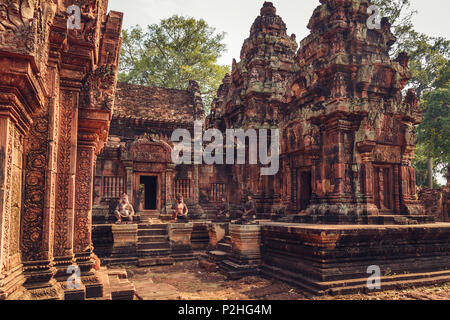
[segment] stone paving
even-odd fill
[[[136,289],[136,299],[149,300],[450,300],[450,284],[420,288],[415,288],[399,291],[394,290],[367,294],[357,294],[338,296],[324,296],[316,297],[308,294],[279,281],[266,279],[256,276],[248,277],[235,281],[229,280],[220,273],[209,273],[200,268],[196,261],[176,263],[172,266],[166,266],[147,268],[128,267],[127,271],[129,280],[133,283]]]

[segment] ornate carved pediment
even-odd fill
[[[162,141],[157,141],[152,138],[148,135],[139,138],[131,144],[129,156],[130,160],[140,162],[167,163],[171,162],[171,149],[169,145]]]

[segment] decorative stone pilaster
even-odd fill
[[[238,279],[247,276],[256,274],[259,272],[259,268],[261,261],[261,227],[258,225],[244,225],[230,224],[229,230],[232,243],[232,253],[228,260],[226,260],[220,264],[220,267],[229,278],[233,279]]]
[[[75,202],[75,215],[74,224],[77,231],[74,238],[74,247],[76,263],[80,269],[82,282],[86,289],[86,298],[103,297],[103,286],[98,275],[94,270],[93,246],[91,237],[92,229],[92,208],[93,178],[96,146],[98,142],[98,136],[94,134],[79,133],[78,138],[76,175]]]
[[[24,191],[22,213],[22,236],[21,247],[24,269],[27,280],[25,285],[31,294],[33,299],[62,299],[64,294],[60,286],[54,278],[56,271],[53,259],[54,226],[55,214],[56,160],[57,151],[53,141],[55,138],[54,134],[49,134],[56,125],[55,113],[51,112],[48,104],[43,104],[43,108],[34,118],[34,123],[24,142]]]
[[[373,183],[374,179],[373,174],[374,170],[373,167],[373,151],[376,145],[375,141],[364,141],[357,144],[357,147],[360,157],[359,175],[357,175],[359,183],[357,186],[359,187],[358,192],[356,192],[357,198],[357,211],[360,215],[369,216],[379,216],[379,210],[374,202],[374,188]],[[358,169],[357,165],[354,166]]]
[[[20,213],[22,192],[21,175],[22,177],[23,136],[11,120],[0,116],[0,300],[23,298],[26,292],[22,285],[25,281],[22,271],[21,259],[19,250],[20,234]]]
[[[55,266],[57,270],[56,278],[63,288],[65,292],[65,300],[71,300],[75,299],[82,300],[85,296],[84,287],[74,290],[68,289],[66,283],[69,276],[67,272],[69,267],[75,262],[73,249],[74,237],[75,183],[75,178],[77,151],[76,144],[77,144],[78,112],[78,98],[79,94],[77,88],[65,88],[60,92],[61,99],[59,111],[58,136],[58,152],[56,182],[55,217],[54,252],[54,256]]]
[[[168,225],[169,237],[172,252],[172,256],[175,261],[192,260],[193,258],[193,254],[191,242],[191,237],[193,229],[193,223],[172,223]]]
[[[161,212],[160,219],[164,221],[169,221],[172,217],[172,207],[173,203],[172,202],[174,198],[173,191],[173,182],[174,176],[175,164],[168,164],[167,168],[164,174],[165,182],[165,205],[163,209]]]

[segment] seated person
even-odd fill
[[[127,194],[123,194],[118,205],[117,206],[114,213],[117,220],[117,224],[121,224],[123,220],[128,223],[132,223],[135,212],[133,207],[129,202],[128,196]]]
[[[188,209],[185,203],[182,195],[178,194],[176,197],[176,204],[175,204],[173,213],[172,217],[174,221],[181,222],[188,222]]]
[[[227,201],[225,196],[222,196],[221,199],[222,202],[219,207],[219,211],[217,216],[215,220],[218,221],[229,221],[230,219],[230,206],[228,202]]]
[[[256,204],[251,194],[250,193],[247,197],[247,201],[244,206],[244,211],[238,221],[238,223],[246,224],[249,223],[253,222],[256,218]]]

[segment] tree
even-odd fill
[[[423,104],[424,112],[424,120],[418,129],[419,138],[427,155],[443,170],[441,173],[446,175],[447,166],[450,162],[450,107],[450,85],[445,88],[438,88],[424,94]]]
[[[409,65],[412,77],[408,87],[414,88],[423,107],[424,121],[418,129],[419,133],[419,142],[414,163],[417,173],[417,180],[419,185],[432,187],[435,176],[438,170],[448,166],[448,157],[442,149],[448,149],[448,140],[442,139],[448,124],[448,99],[447,91],[448,87],[450,48],[450,41],[440,37],[431,37],[415,31],[412,22],[412,17],[418,12],[411,9],[410,0],[373,0],[374,4],[378,6],[382,15],[389,18],[393,32],[397,40],[391,51],[392,58],[402,51],[407,52],[410,58]]]
[[[410,58],[410,63],[409,65],[412,77],[409,86],[415,89],[419,99],[421,98],[423,93],[434,89],[433,85],[441,69],[445,67],[450,57],[450,41],[440,37],[430,37],[422,33],[416,32],[413,25],[412,20],[417,11],[411,9],[410,0],[374,0],[373,3],[379,7],[381,15],[387,17],[391,24],[391,29],[397,40],[391,50],[391,56],[395,57],[402,51],[407,52]]]
[[[414,30],[412,21],[412,17],[418,12],[411,9],[410,0],[372,0],[373,4],[379,7],[380,13],[384,17],[388,17],[391,24],[391,29],[397,40],[393,47],[391,52],[392,56],[397,56],[399,52],[404,51],[404,49],[402,46],[405,42],[405,38],[410,38]]]
[[[149,25],[145,32],[139,25],[123,31],[123,43],[122,48],[119,81],[147,85],[186,90],[189,80],[194,80],[198,82],[204,99],[205,111],[209,112],[211,102],[225,74],[229,71],[229,67],[218,65],[217,61],[226,50],[226,46],[222,43],[225,33],[216,34],[215,29],[209,26],[205,21],[175,15],[170,18],[161,20],[159,24]]]

